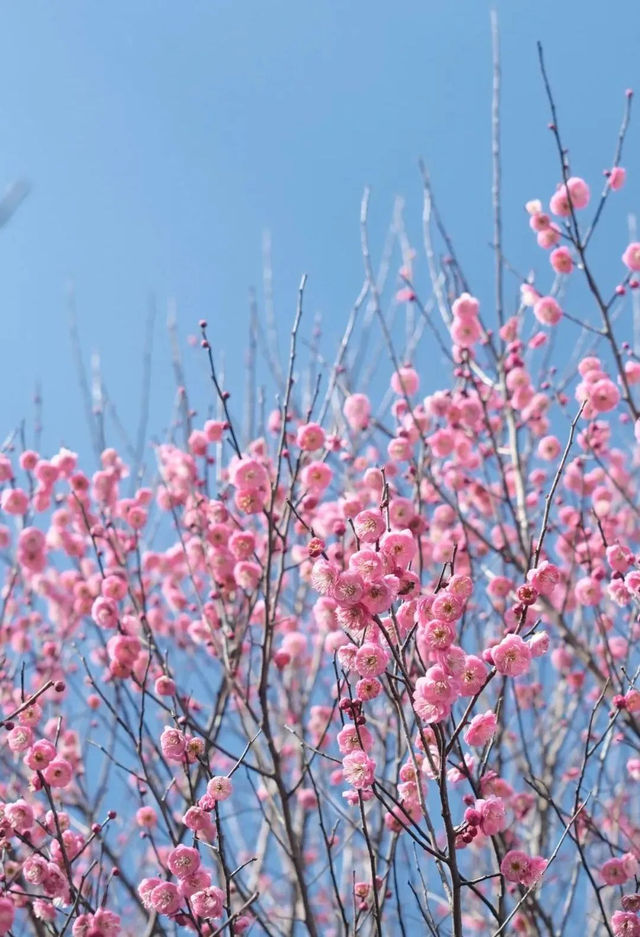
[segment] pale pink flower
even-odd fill
[[[549,227],[550,223],[549,215],[541,211],[537,211],[532,214],[529,222],[531,229],[537,232],[543,231]]]
[[[5,815],[12,827],[14,829],[21,833],[25,833],[31,829],[34,823],[34,812],[32,807],[24,799],[20,799],[12,803],[7,804],[4,809]]]
[[[566,184],[560,185],[550,200],[550,209],[553,214],[562,217],[568,217],[571,212],[571,204],[575,210],[580,210],[588,205],[590,197],[590,191],[586,182],[579,177],[572,177],[568,179]]]
[[[345,636],[340,635],[340,637],[344,637],[346,642],[337,648],[337,659],[340,667],[346,671],[350,670],[353,664],[357,650],[356,646],[348,642]]]
[[[476,747],[484,746],[492,737],[495,732],[497,725],[497,718],[493,711],[489,710],[473,717],[464,735],[465,742],[470,745]]]
[[[446,650],[454,643],[456,634],[455,627],[452,622],[442,621],[438,619],[433,619],[427,622],[425,626],[419,629],[418,638],[419,642],[429,651],[436,650]]]
[[[632,242],[626,248],[622,256],[623,263],[632,271],[640,271],[640,242]]]
[[[386,580],[384,580],[365,583],[365,590],[361,599],[362,605],[372,614],[379,614],[388,610],[394,599],[394,594]]]
[[[616,579],[609,582],[607,586],[607,593],[609,596],[618,606],[623,607],[629,604],[632,598],[632,594],[626,582],[620,579]]]
[[[233,784],[231,779],[226,776],[215,776],[207,783],[207,793],[217,801],[225,801],[231,796],[233,789]]]
[[[182,821],[187,828],[196,831],[206,830],[210,821],[206,811],[215,809],[215,800],[206,794],[199,800],[199,804],[189,807],[183,816]]]
[[[637,862],[632,854],[627,854],[627,856],[619,858],[612,858],[606,861],[600,868],[600,874],[602,879],[606,885],[619,885],[623,884],[635,875],[637,868]]]
[[[393,531],[385,533],[382,537],[380,543],[381,552],[392,560],[397,567],[406,568],[417,553],[417,548],[414,536],[408,529],[401,531]]]
[[[465,695],[461,682],[462,681],[467,659],[464,650],[456,644],[453,644],[449,647],[442,650],[435,650],[433,654],[435,662],[444,667],[445,671],[458,681],[459,689],[459,695]]]
[[[632,912],[620,911],[618,910],[613,913],[611,920],[611,926],[613,931],[614,937],[640,937],[640,920],[636,914]]]
[[[405,303],[412,302],[416,299],[416,295],[414,291],[409,287],[405,287],[400,289],[396,292],[395,297],[397,303]]]
[[[179,878],[182,878],[190,875],[198,869],[200,865],[200,857],[197,849],[181,844],[170,851],[167,858],[167,864],[171,872]]]
[[[233,458],[229,465],[229,478],[234,487],[245,490],[250,490],[264,488],[268,483],[268,476],[265,468],[257,459],[246,459]]]
[[[469,575],[455,574],[450,579],[447,585],[447,590],[449,594],[454,596],[462,602],[466,601],[471,595],[473,591],[473,581]]]
[[[527,642],[533,658],[537,658],[542,656],[548,652],[550,645],[550,638],[548,633],[544,631],[540,631],[533,635]]]
[[[26,493],[21,488],[5,488],[0,497],[0,508],[8,514],[17,515],[23,515],[28,511],[29,499]]]
[[[72,930],[73,937],[117,937],[121,933],[120,918],[115,912],[105,908],[101,908],[93,914],[84,914],[79,916],[74,923]]]
[[[628,384],[633,385],[640,382],[640,362],[636,361],[628,361],[624,363],[624,370]]]
[[[382,686],[379,680],[375,678],[363,678],[356,683],[356,693],[358,697],[364,701],[368,701],[377,697],[382,690]]]
[[[118,622],[118,608],[116,602],[103,596],[99,596],[94,600],[91,610],[91,616],[97,625],[104,628],[111,629],[116,629]]]
[[[379,645],[372,642],[365,642],[358,650],[355,657],[354,666],[358,673],[362,677],[378,677],[384,672],[389,662],[391,656],[389,652]]]
[[[357,514],[353,521],[355,532],[360,541],[364,543],[375,543],[386,530],[386,525],[383,517],[380,511],[364,510]]]
[[[42,882],[42,888],[47,897],[54,898],[61,898],[67,894],[68,890],[68,884],[65,875],[59,867],[54,862],[49,862]]]
[[[439,664],[435,664],[428,669],[424,677],[419,678],[416,682],[416,690],[423,698],[435,703],[442,703],[446,705],[453,703],[459,694],[460,682],[458,678],[449,673]]]
[[[175,681],[166,675],[162,675],[155,680],[154,687],[155,693],[160,696],[171,696],[175,695],[176,690]]]
[[[375,762],[367,756],[365,752],[361,750],[356,750],[346,755],[343,759],[343,773],[345,780],[357,790],[361,790],[372,786],[374,780]]]
[[[71,929],[72,937],[88,937],[89,932],[92,928],[93,924],[93,915],[89,913],[82,913],[76,918]]]
[[[560,571],[557,566],[546,560],[541,562],[538,566],[528,572],[527,579],[540,595],[550,596],[560,579]]]
[[[620,399],[620,392],[614,383],[608,378],[603,378],[590,385],[587,392],[589,402],[595,411],[599,413],[611,411],[616,407]]]
[[[360,601],[364,592],[364,583],[360,574],[347,570],[338,575],[333,588],[332,595],[339,604],[346,607],[357,605]]]
[[[24,763],[30,768],[37,771],[42,770],[56,757],[56,750],[54,745],[49,740],[41,739],[34,743],[25,756]]]
[[[202,457],[207,455],[208,441],[206,433],[200,430],[193,430],[190,435],[188,441],[188,446],[190,451],[193,455]]]
[[[150,910],[154,907],[151,902],[151,895],[156,886],[162,884],[162,880],[158,877],[149,877],[141,880],[137,888],[138,893],[145,909]]]
[[[331,482],[333,475],[333,471],[327,463],[318,460],[310,463],[303,468],[301,474],[301,483],[310,492],[319,495],[326,489]]]
[[[455,344],[463,348],[471,348],[481,337],[481,329],[478,321],[471,319],[462,319],[454,318],[450,328],[451,336]]]
[[[343,412],[350,427],[353,431],[366,429],[368,425],[371,411],[371,406],[367,396],[360,393],[350,395],[346,398],[343,407]]]
[[[223,433],[225,426],[224,422],[213,420],[207,420],[204,425],[204,432],[207,438],[208,442],[219,442],[222,438]]]
[[[616,191],[622,188],[626,180],[626,171],[623,167],[617,166],[611,169],[608,178],[609,186],[612,190]]]
[[[575,209],[583,209],[588,205],[590,197],[590,191],[586,182],[581,177],[572,177],[567,180],[566,187],[568,189],[572,204]]]
[[[224,527],[224,533],[221,532],[223,543],[227,543],[230,551],[237,560],[248,559],[254,553],[256,545],[256,539],[254,533],[250,531],[235,531],[229,536],[228,529]]]
[[[562,217],[568,217],[570,214],[570,206],[566,187],[564,186],[559,186],[555,193],[551,197],[549,205],[550,211],[557,216]]]
[[[549,861],[540,856],[534,856],[529,859],[528,867],[523,874],[521,881],[524,886],[528,888],[530,887],[539,881],[547,867]]]
[[[42,899],[34,899],[32,907],[33,907],[34,917],[39,920],[46,921],[52,923],[56,917],[56,908],[50,901],[46,901]]]
[[[497,645],[490,649],[494,665],[499,673],[506,676],[518,676],[528,672],[530,667],[531,653],[526,643],[519,635],[509,634]]]
[[[168,915],[174,914],[180,907],[182,903],[182,897],[176,885],[170,882],[161,882],[161,884],[155,886],[151,892],[149,897],[149,901],[152,908],[161,914]]]
[[[236,562],[233,568],[233,578],[238,586],[248,592],[254,591],[257,587],[261,579],[263,571],[261,566],[257,563],[245,560]]]
[[[491,836],[503,831],[506,828],[507,822],[505,806],[502,798],[491,795],[486,799],[476,801],[475,808],[480,813],[480,821],[479,825],[482,832],[487,836]]]
[[[565,274],[571,273],[573,269],[573,261],[570,250],[566,247],[562,246],[553,250],[550,256],[550,263],[556,273]]]
[[[544,296],[537,300],[533,308],[534,315],[539,322],[546,325],[555,325],[562,319],[562,309],[556,300],[550,296]]]
[[[500,870],[503,876],[509,881],[515,883],[520,883],[528,870],[530,860],[528,855],[524,852],[520,850],[509,850],[505,855],[500,865]]]
[[[301,450],[310,452],[319,450],[323,448],[325,443],[325,433],[323,428],[317,423],[307,423],[298,427],[296,440]]]
[[[47,862],[45,858],[38,855],[33,855],[27,857],[23,865],[22,870],[23,876],[28,883],[32,885],[37,886],[41,884],[46,876],[47,872]]]
[[[199,917],[216,919],[222,916],[224,903],[224,894],[221,889],[215,886],[211,886],[203,890],[197,892],[192,895],[190,900],[195,914]]]
[[[154,808],[150,806],[141,806],[136,812],[136,821],[139,826],[150,828],[154,827],[157,823],[157,814]]]
[[[633,563],[634,559],[633,555],[629,550],[618,543],[607,546],[605,551],[608,564],[614,570],[620,572],[625,573]]]
[[[548,461],[552,461],[560,454],[561,448],[560,442],[558,440],[555,436],[546,436],[539,441],[537,449],[537,453],[539,457]]]
[[[602,589],[599,581],[591,576],[587,576],[578,580],[575,585],[574,590],[577,601],[582,605],[587,606],[595,606],[601,601],[602,595]]]
[[[311,575],[311,584],[315,591],[324,596],[328,596],[332,595],[340,572],[336,565],[323,558],[319,558],[314,564]]]
[[[257,488],[238,488],[234,495],[234,502],[236,506],[242,513],[250,515],[261,513],[265,504],[265,499],[264,490]]]
[[[537,237],[537,242],[540,247],[546,250],[548,250],[560,241],[561,233],[558,227],[552,222],[548,227],[538,232]]]
[[[163,755],[169,760],[178,762],[182,761],[186,748],[186,740],[184,734],[180,730],[170,727],[165,727],[160,738],[160,744]]]
[[[6,737],[8,746],[12,752],[17,753],[25,751],[32,744],[33,736],[33,730],[28,726],[18,725],[11,730]]]
[[[181,896],[185,898],[189,898],[197,892],[208,888],[211,884],[211,875],[200,867],[190,874],[180,878],[178,885]]]
[[[626,764],[627,771],[632,780],[640,781],[640,758],[629,758]]]
[[[70,762],[65,758],[58,756],[51,761],[43,770],[43,775],[44,779],[49,786],[57,788],[64,788],[71,782],[73,775],[73,768]]]
[[[640,712],[640,690],[634,688],[630,688],[625,695],[625,705],[628,712],[635,713]],[[621,648],[621,654],[618,656],[625,656],[627,648],[626,642],[625,641]],[[612,656],[613,654],[613,643],[615,639],[610,639],[610,645],[612,649]]]
[[[397,394],[411,396],[417,392],[419,385],[419,378],[417,372],[409,366],[399,367],[399,370],[393,373],[390,382],[392,390]]]
[[[434,618],[437,618],[447,622],[452,622],[457,620],[462,616],[463,610],[463,604],[461,599],[447,590],[444,590],[436,595],[431,608],[431,612]]]
[[[464,668],[460,675],[460,695],[466,697],[474,696],[479,693],[487,678],[488,673],[487,668],[483,661],[478,657],[474,655],[467,655],[464,664]]]
[[[479,302],[476,298],[465,292],[460,295],[452,304],[452,312],[454,316],[462,320],[476,319],[479,311]]]
[[[382,574],[383,570],[383,565],[379,554],[371,549],[363,549],[352,554],[349,560],[349,568],[361,575],[365,581],[369,581],[378,580]]]
[[[369,751],[373,745],[373,738],[369,729],[365,726],[359,726],[349,723],[342,728],[337,736],[337,740],[339,747],[341,753],[346,754],[359,749]]]

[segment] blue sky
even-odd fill
[[[159,315],[154,354],[151,429],[159,433],[166,424],[174,388],[164,324],[168,299],[175,299],[182,340],[206,317],[217,349],[223,346],[234,389],[240,391],[250,286],[260,287],[262,232],[271,231],[278,322],[287,335],[301,272],[308,272],[307,312],[323,314],[326,350],[330,352],[363,279],[357,223],[363,185],[372,185],[372,246],[379,251],[395,195],[405,196],[408,227],[418,243],[421,196],[417,159],[424,156],[475,292],[488,304],[492,295],[490,203],[490,5],[484,0],[433,2],[234,0],[135,0],[4,3],[0,7],[0,187],[24,175],[34,188],[10,224],[0,231],[0,314],[2,318],[1,437],[23,417],[32,422],[32,391],[38,379],[43,387],[46,449],[62,443],[86,449],[87,435],[69,343],[66,288],[75,282],[79,327],[85,356],[100,350],[106,384],[128,429],[136,426],[144,329],[150,292],[156,295]],[[542,39],[575,169],[599,187],[601,170],[610,163],[626,87],[639,86],[640,17],[636,2],[598,2],[507,0],[496,4],[501,23],[504,82],[505,242],[516,266],[541,262],[521,209],[526,198],[549,195],[558,176],[534,43]],[[625,165],[637,165],[638,128],[631,127]],[[632,174],[624,205],[640,210],[638,188]],[[625,216],[620,203],[611,216],[624,242]],[[191,352],[189,370],[202,383],[202,371]]]

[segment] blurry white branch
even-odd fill
[[[29,183],[25,179],[14,181],[7,189],[4,195],[0,200],[0,227],[2,227],[9,221],[28,194],[31,188]]]

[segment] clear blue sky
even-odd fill
[[[2,327],[0,437],[32,412],[31,399],[36,380],[43,382],[46,444],[85,447],[87,438],[69,344],[65,288],[70,278],[76,283],[79,326],[85,352],[101,351],[106,382],[129,429],[137,420],[140,363],[148,296],[153,290],[159,307],[151,427],[159,432],[166,423],[173,393],[164,323],[167,300],[174,297],[183,339],[206,316],[236,374],[242,369],[250,285],[260,285],[262,233],[272,233],[277,315],[286,335],[301,272],[309,273],[307,312],[324,314],[328,350],[341,328],[362,280],[358,235],[359,200],[365,183],[373,187],[372,232],[374,247],[379,247],[395,194],[406,196],[409,228],[418,235],[421,204],[417,157],[425,157],[476,293],[491,299],[490,210],[490,6],[486,0],[397,0],[184,0],[181,4],[164,0],[33,0],[29,3],[0,2],[0,187],[24,175],[34,188],[10,224],[0,231],[0,311]],[[626,86],[640,86],[640,14],[636,0],[617,0],[606,7],[597,0],[505,0],[497,3],[501,23],[504,84],[505,227],[508,250],[518,264],[538,257],[521,210],[527,197],[550,195],[557,173],[535,53],[535,40],[543,40],[567,138],[578,158],[573,167],[599,185],[599,173],[610,161]],[[630,132],[626,163],[638,165],[638,125]],[[626,204],[640,211],[638,183],[631,178]]]

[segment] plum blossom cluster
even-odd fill
[[[358,347],[374,339],[350,322],[331,371],[305,397],[298,385],[303,291],[278,404],[253,433],[242,431],[217,374],[205,322],[200,325],[220,418],[202,418],[190,402],[167,440],[148,446],[153,468],[141,473],[115,448],[104,448],[94,469],[65,447],[50,457],[15,441],[0,453],[0,554],[4,565],[1,608],[0,934],[110,937],[150,934],[297,934],[375,937],[427,926],[432,934],[570,934],[592,922],[610,937],[640,934],[640,798],[640,656],[640,410],[633,393],[640,380],[640,349],[634,347],[627,290],[637,288],[640,245],[611,237],[611,282],[597,286],[590,259],[591,234],[627,177],[617,158],[595,210],[587,181],[571,174],[564,162],[547,210],[538,199],[527,203],[529,223],[551,263],[521,284],[516,303],[490,314],[490,296],[474,295],[447,238],[440,268],[429,227],[425,235],[434,301],[423,301],[413,278],[415,254],[398,234],[400,293],[408,312],[401,331],[386,319],[381,296],[397,292],[384,262],[378,275],[365,251],[371,321],[379,323],[389,366],[387,394],[358,382]],[[583,276],[596,318],[575,311],[570,286]],[[432,342],[425,350],[418,318],[437,336],[443,374],[438,383]],[[553,331],[580,351],[570,367],[554,352]]]
[[[167,853],[166,862],[169,872],[176,878],[176,882],[157,877],[144,878],[137,887],[143,906],[147,909],[155,911],[160,915],[172,916],[179,924],[189,920],[188,916],[179,914],[181,907],[187,908],[187,902],[198,919],[212,920],[222,917],[224,904],[224,894],[221,889],[211,884],[211,875],[202,868],[198,849],[181,844]]]

